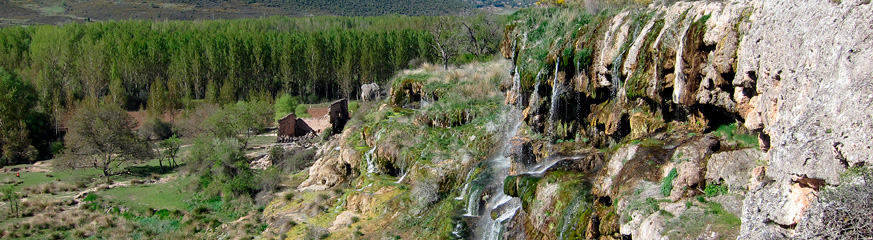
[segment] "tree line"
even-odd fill
[[[397,71],[425,62],[454,62],[485,58],[495,53],[500,37],[495,29],[502,30],[502,20],[495,16],[480,14],[467,16],[417,17],[393,16],[371,17],[321,17],[299,18],[275,17],[268,18],[209,21],[128,21],[62,25],[0,28],[0,66],[3,81],[0,88],[0,129],[0,148],[3,165],[51,156],[53,147],[57,152],[62,146],[52,146],[60,137],[56,128],[63,125],[86,99],[97,100],[129,110],[148,109],[158,114],[169,110],[190,108],[200,102],[222,105],[244,101],[261,101],[272,103],[279,95],[291,95],[304,102],[315,102],[359,95],[359,85],[372,82],[384,83]],[[447,31],[453,33],[452,37],[443,36]]]

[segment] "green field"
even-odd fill
[[[156,209],[181,210],[188,210],[188,205],[185,201],[192,198],[193,194],[186,192],[184,188],[191,180],[191,178],[181,177],[183,178],[175,178],[171,181],[166,183],[136,185],[127,187],[121,187],[109,189],[101,192],[100,195],[107,199],[132,208],[139,208],[144,211],[149,208]]]

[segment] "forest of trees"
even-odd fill
[[[43,157],[49,155],[51,139],[59,126],[72,114],[78,103],[86,99],[98,99],[128,110],[148,109],[154,112],[190,108],[192,102],[203,102],[223,105],[240,101],[257,100],[271,103],[278,95],[289,94],[305,102],[316,102],[357,95],[362,83],[384,83],[397,71],[425,62],[443,62],[444,51],[451,51],[452,60],[486,58],[495,53],[500,37],[497,30],[503,31],[499,17],[480,14],[467,16],[443,17],[406,17],[402,16],[356,17],[269,18],[209,21],[170,21],[160,22],[138,21],[106,22],[55,26],[9,27],[0,29],[0,62],[7,84],[0,86],[0,92],[23,88],[15,94],[25,95],[29,106],[0,112],[0,129],[21,136],[29,135],[29,141],[16,141],[15,150],[4,151],[6,161],[20,162],[24,159],[34,160],[33,144]],[[450,31],[454,37],[435,38],[433,33]],[[0,147],[11,147],[13,141],[0,140]],[[14,101],[22,96],[10,96],[5,101]],[[439,22],[455,22],[455,24],[435,24]]]
[[[415,16],[452,14],[471,9],[471,6],[461,1],[455,0],[293,0],[288,2],[292,2],[304,10],[323,11],[329,14],[344,16],[375,16],[389,14],[399,14]]]

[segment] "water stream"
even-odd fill
[[[383,128],[376,132],[375,139],[374,139],[372,148],[365,153],[364,156],[367,163],[367,173],[370,174],[374,173],[378,171],[378,167],[375,162],[375,151],[377,147],[377,144],[381,137],[383,132],[386,130]]]
[[[510,94],[513,94],[515,98],[515,101],[507,104],[517,105],[521,103],[520,93],[521,83],[520,77],[520,73],[518,69],[518,66],[515,66],[513,78],[513,84],[510,90]]]
[[[619,95],[623,89],[621,86],[622,81],[621,76],[621,67],[624,62],[624,56],[627,50],[622,50],[624,51],[620,52],[614,60],[612,64],[611,74],[612,96],[617,99],[622,99]]]
[[[685,87],[686,77],[684,73],[684,63],[683,56],[686,36],[688,35],[688,30],[691,24],[684,24],[686,25],[681,32],[681,36],[676,51],[675,67],[674,68],[675,75],[673,91],[672,96],[673,103],[680,103],[682,96],[683,91]]]
[[[505,133],[500,142],[501,149],[492,158],[488,160],[487,181],[482,188],[470,187],[471,194],[468,195],[468,206],[466,216],[471,217],[476,216],[475,227],[473,234],[474,239],[500,239],[505,231],[504,223],[515,215],[521,204],[520,199],[515,198],[505,195],[503,191],[503,187],[504,179],[509,175],[509,171],[512,164],[512,160],[508,155],[511,147],[510,139],[514,137],[522,123],[520,110],[515,107],[510,107],[510,110],[506,111],[503,118],[506,129]],[[479,202],[483,195],[485,200],[484,209],[483,213],[479,215]],[[492,215],[497,215],[496,219],[492,219]]]
[[[556,139],[554,131],[556,122],[557,114],[557,110],[559,102],[559,98],[561,93],[560,82],[559,84],[558,74],[560,63],[560,56],[556,63],[554,73],[554,78],[552,86],[551,105],[550,105],[548,125],[548,136],[552,137]]]
[[[562,160],[571,159],[577,159],[585,157],[580,155],[578,156],[574,156],[550,156],[544,160],[537,164],[533,166],[526,167],[526,171],[525,171],[518,175],[525,175],[541,177],[551,168],[556,164]]]

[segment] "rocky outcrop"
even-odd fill
[[[504,237],[545,239],[578,238],[619,239],[629,235],[634,239],[781,239],[790,238],[822,186],[841,184],[839,176],[849,167],[867,164],[871,151],[869,141],[873,126],[873,86],[870,82],[873,58],[873,13],[870,2],[855,0],[836,2],[821,0],[751,0],[722,2],[698,1],[629,9],[613,14],[585,15],[578,9],[532,9],[521,21],[510,23],[503,47],[504,55],[513,59],[512,78],[502,79],[507,101],[524,120],[517,136],[506,136],[512,149],[479,154],[466,149],[503,132],[489,130],[473,135],[441,132],[479,123],[469,109],[447,112],[459,117],[450,118],[420,113],[449,90],[432,92],[421,78],[398,78],[391,90],[390,106],[406,117],[380,118],[384,123],[411,123],[420,134],[451,136],[439,144],[453,146],[450,154],[430,154],[438,144],[424,144],[385,127],[373,127],[362,134],[355,147],[365,148],[363,155],[337,142],[348,142],[349,136],[324,146],[301,189],[326,189],[351,180],[358,173],[396,178],[397,192],[410,191],[403,204],[413,215],[430,214],[428,208],[438,204],[442,210],[466,213],[453,234],[463,237],[471,218],[503,218]],[[386,207],[374,206],[378,193],[362,193],[347,197],[346,210],[367,214]],[[484,161],[496,154],[499,159],[512,158],[506,174],[495,174]],[[514,206],[491,203],[500,185]],[[495,129],[500,120],[464,130]],[[446,196],[460,196],[455,205],[446,204]],[[413,146],[424,146],[410,154],[399,154]],[[347,214],[334,225],[343,228]],[[513,206],[519,208],[513,215],[504,213]]]
[[[706,167],[705,176],[707,183],[717,184],[721,184],[728,187],[731,191],[744,191],[750,183],[753,169],[759,165],[764,164],[766,157],[765,153],[758,149],[750,148],[746,149],[717,153],[712,155],[709,160]]]
[[[779,0],[704,2],[679,2],[668,6],[653,4],[643,9],[631,9],[603,18],[586,19],[582,26],[571,25],[574,40],[560,34],[540,40],[537,28],[564,29],[560,19],[573,19],[573,12],[540,13],[546,18],[532,26],[513,25],[506,39],[516,39],[505,50],[518,51],[504,56],[517,56],[521,96],[530,95],[530,101],[518,101],[525,107],[526,121],[533,130],[553,139],[566,139],[555,131],[570,129],[593,145],[601,147],[628,139],[648,138],[674,122],[683,122],[688,130],[705,132],[735,121],[757,136],[760,149],[745,149],[734,142],[688,144],[674,150],[671,162],[660,171],[677,170],[670,195],[673,201],[700,194],[706,184],[724,185],[732,192],[747,192],[743,212],[743,238],[763,239],[789,236],[817,190],[816,184],[840,184],[839,175],[849,167],[867,164],[871,151],[868,132],[873,132],[873,92],[871,60],[873,11],[869,1]],[[622,172],[636,164],[638,146],[618,148],[595,177],[593,194],[613,197],[622,186],[644,178],[626,178]],[[548,52],[540,65],[531,65],[529,61],[543,51]],[[572,88],[555,92],[561,82],[568,82]],[[561,124],[574,121],[572,128]],[[564,107],[575,104],[575,110]]]
[[[314,162],[313,166],[309,167],[309,177],[297,187],[301,190],[316,191],[331,188],[349,179],[358,173],[352,166],[359,166],[361,162],[360,155],[354,149],[342,146],[347,140],[352,131],[346,131],[342,136],[335,138],[323,145],[318,146],[318,151],[316,156],[319,160]]]
[[[707,136],[702,138],[692,139],[687,143],[680,146],[675,150],[671,158],[674,161],[678,162],[676,167],[678,175],[672,182],[673,187],[670,193],[670,199],[675,202],[682,198],[694,196],[698,193],[703,182],[707,163],[707,159],[712,152],[718,149],[718,140],[711,136]]]
[[[873,33],[873,8],[868,1],[803,1],[774,0],[758,2],[750,19],[754,23],[740,43],[738,53],[738,74],[733,84],[743,87],[735,92],[741,106],[748,109],[746,127],[760,131],[769,148],[769,165],[765,175],[774,182],[757,186],[746,197],[743,218],[743,236],[747,239],[767,239],[787,235],[808,203],[807,196],[812,189],[804,189],[795,180],[799,178],[819,179],[829,184],[840,184],[839,175],[848,167],[870,163],[871,146],[869,141],[873,126],[873,99],[872,68],[868,65],[873,61],[873,42],[870,38]]]

